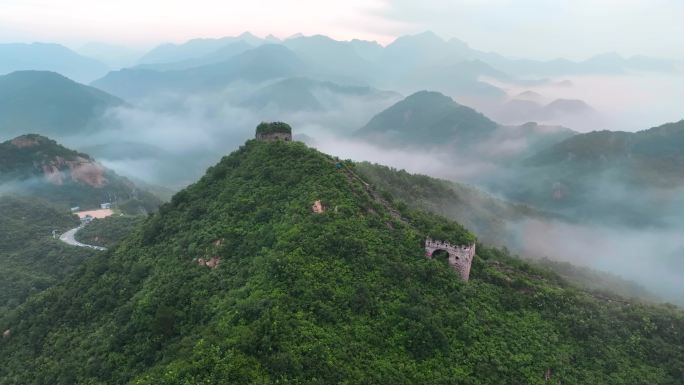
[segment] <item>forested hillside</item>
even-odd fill
[[[525,205],[513,203],[499,199],[473,187],[418,174],[411,174],[403,170],[398,170],[385,166],[364,162],[356,165],[358,172],[379,189],[395,199],[395,204],[406,205],[411,208],[432,212],[460,222],[475,232],[480,239],[489,244],[507,248],[519,254],[519,241],[514,230],[522,222],[529,220],[564,220],[560,216],[536,210]],[[612,297],[616,296],[651,301],[658,301],[657,297],[640,285],[611,274],[548,259],[530,261],[531,263],[549,268],[571,283],[602,296]]]
[[[79,265],[85,258],[93,253],[91,250],[70,247],[53,238],[52,233],[54,229],[59,233],[78,225],[78,220],[65,210],[59,210],[40,200],[14,196],[0,196],[0,314],[4,314],[21,303],[30,295],[44,290],[62,280]]]
[[[356,165],[360,174],[380,189],[388,193],[399,201],[414,208],[440,214],[453,220],[457,220],[476,233],[480,239],[490,244],[495,244],[501,246],[510,245],[513,240],[509,238],[507,226],[517,221],[535,218],[548,218],[552,216],[524,205],[507,202],[493,197],[473,187],[418,174],[413,174],[381,165],[363,162]]]
[[[145,216],[137,215],[139,216],[112,216],[101,219],[95,219],[76,233],[75,238],[81,243],[109,248],[117,244],[134,231],[140,225],[144,222]]]
[[[53,140],[43,136],[34,134],[28,134],[0,143],[0,182],[2,191],[7,191],[17,194],[42,198],[53,204],[67,208],[77,206],[86,209],[99,208],[100,203],[107,202],[115,204],[124,211],[132,213],[150,212],[155,210],[161,201],[149,192],[137,188],[133,183],[103,166],[88,155],[63,147]]]
[[[502,181],[494,180],[490,182],[494,191],[499,191],[516,201],[527,203],[544,210],[559,212],[577,219],[647,228],[681,223],[682,196],[679,192],[684,184],[684,153],[684,120],[636,132],[598,131],[576,135],[547,148],[530,157],[516,171],[516,177]]]
[[[55,72],[41,71],[18,71],[0,77],[0,140],[6,140],[21,134],[32,133],[61,137],[92,133],[98,131],[101,117],[108,109],[124,105],[124,101],[98,89],[77,83]]]
[[[210,168],[202,179],[180,192],[116,248],[92,258],[70,278],[0,318],[0,330],[10,330],[10,336],[0,340],[0,384],[197,384],[201,383],[280,384],[419,384],[679,384],[684,374],[684,316],[678,309],[600,300],[565,285],[561,278],[479,244],[469,282],[463,282],[444,261],[425,259],[423,243],[428,236],[458,244],[474,243],[474,236],[453,221],[395,204],[358,176],[352,163],[342,162],[297,143],[251,141]]]

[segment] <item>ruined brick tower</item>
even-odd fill
[[[468,281],[472,262],[475,254],[475,244],[469,245],[453,245],[447,242],[427,238],[425,242],[425,250],[427,258],[432,259],[435,252],[442,249],[448,253],[448,263],[461,277],[464,281]]]
[[[292,131],[291,126],[286,123],[282,122],[262,122],[257,126],[256,131],[256,139],[262,141],[277,141],[275,140],[292,141]]]

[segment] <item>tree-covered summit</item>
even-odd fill
[[[160,203],[159,199],[147,192],[139,189],[130,181],[104,166],[88,155],[68,148],[47,137],[35,134],[26,134],[4,142],[0,143],[0,182],[3,192],[11,192],[19,195],[39,197],[61,207],[71,207],[78,206],[85,209],[98,208],[101,203],[110,202],[119,205],[122,210],[134,213],[154,211]]]
[[[257,126],[256,131],[256,135],[263,134],[284,133],[288,134],[292,134],[292,129],[290,125],[286,123],[282,122],[262,122]]]
[[[0,356],[7,357],[0,369],[0,384],[325,384],[338,383],[361,384],[546,384],[545,376],[565,384],[677,384],[682,377],[684,316],[676,309],[597,299],[570,287],[553,274],[532,267],[497,250],[479,246],[468,283],[463,283],[444,261],[425,259],[423,244],[426,236],[461,243],[474,241],[473,235],[456,223],[394,203],[391,195],[380,193],[355,172],[352,162],[343,162],[298,143],[250,141],[212,167],[200,180],[182,191],[117,246],[90,259],[75,275],[10,313],[0,316],[0,330],[11,330],[11,336],[0,341]],[[319,201],[323,210],[311,209]]]

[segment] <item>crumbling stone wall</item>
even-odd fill
[[[276,132],[272,133],[257,133],[256,135],[256,139],[262,141],[278,141],[276,140],[290,141],[292,140],[292,136],[290,133],[280,132]]]
[[[425,242],[425,252],[427,258],[432,259],[434,252],[442,249],[448,253],[448,263],[461,277],[464,281],[468,281],[472,262],[475,254],[475,244],[469,245],[453,245],[447,242],[427,238]]]

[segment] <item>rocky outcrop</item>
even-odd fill
[[[107,183],[104,167],[98,163],[86,158],[78,157],[73,160],[67,160],[59,156],[54,159],[41,165],[44,177],[49,182],[55,185],[63,185],[69,179],[74,182],[86,184],[93,187],[98,188],[104,187]]]
[[[312,211],[315,213],[319,214],[324,212],[325,210],[320,200],[316,200],[312,206]]]

